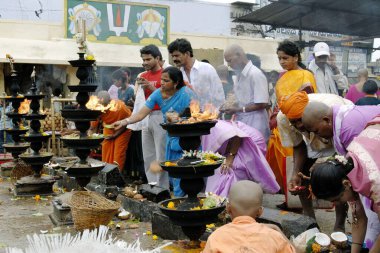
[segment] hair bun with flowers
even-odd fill
[[[347,158],[343,156],[339,155],[336,155],[331,158],[333,159],[328,159],[330,160],[326,161],[336,166],[342,165],[345,169],[348,174],[354,167],[354,164],[352,158],[350,157]]]

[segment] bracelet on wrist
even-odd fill
[[[351,244],[354,245],[355,244],[360,246],[361,247],[364,245],[361,243],[352,242]]]

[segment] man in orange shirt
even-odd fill
[[[106,126],[110,125],[119,120],[130,117],[131,113],[130,108],[129,110],[122,100],[111,100],[110,95],[107,91],[100,91],[97,95],[101,104],[106,107],[110,106],[100,117],[100,121],[103,122],[104,127],[103,132],[105,139],[102,143],[102,161],[109,163],[117,163],[121,172],[124,168],[126,157],[126,153],[128,146],[129,141],[131,134],[131,130],[124,128],[114,131]],[[99,122],[92,122],[92,129],[96,127]]]
[[[272,225],[256,223],[255,219],[261,215],[263,211],[262,202],[263,196],[263,192],[261,188],[257,183],[246,180],[235,183],[231,188],[229,194],[229,202],[227,205],[227,210],[232,219],[232,222],[223,226],[212,233],[208,239],[203,253],[242,252],[288,253],[296,253],[295,249],[286,237],[278,228]]]

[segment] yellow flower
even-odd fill
[[[86,58],[86,60],[95,60],[95,59],[94,55],[87,55]]]
[[[170,201],[167,206],[167,208],[171,209],[175,209],[175,205],[174,202]]]
[[[166,166],[177,166],[177,164],[173,162],[168,161],[163,164]]]
[[[152,232],[149,230],[147,230],[146,233],[146,235],[152,235]]]
[[[35,199],[37,201],[41,200],[41,196],[40,195],[36,195],[32,198]]]
[[[199,206],[192,208],[189,209],[192,210],[201,210],[201,207]]]
[[[153,235],[152,238],[153,240],[157,240],[158,238],[158,236],[157,235]]]
[[[312,246],[312,252],[315,253],[319,253],[321,250],[321,246],[318,244],[317,243],[313,243]]]

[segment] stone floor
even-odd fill
[[[74,227],[70,226],[55,227],[51,222],[48,216],[52,211],[51,201],[52,197],[47,197],[37,201],[31,197],[26,198],[17,198],[12,195],[9,190],[12,186],[11,182],[5,179],[0,179],[0,252],[5,252],[5,247],[15,247],[24,248],[27,244],[26,235],[44,233],[50,234],[59,233],[75,233]],[[154,240],[152,235],[146,235],[146,232],[151,230],[151,223],[127,221],[121,223],[121,229],[113,229],[112,234],[117,238],[122,239],[128,242],[132,242],[139,238],[143,249],[152,249],[157,247],[166,243],[166,242],[160,239]],[[317,221],[322,230],[327,233],[331,233],[335,219],[335,213],[330,210],[323,210],[317,210]],[[282,203],[284,199],[284,195],[265,195],[264,200],[264,206],[274,208],[278,204]],[[132,224],[136,224],[137,228],[133,229],[127,228]]]

